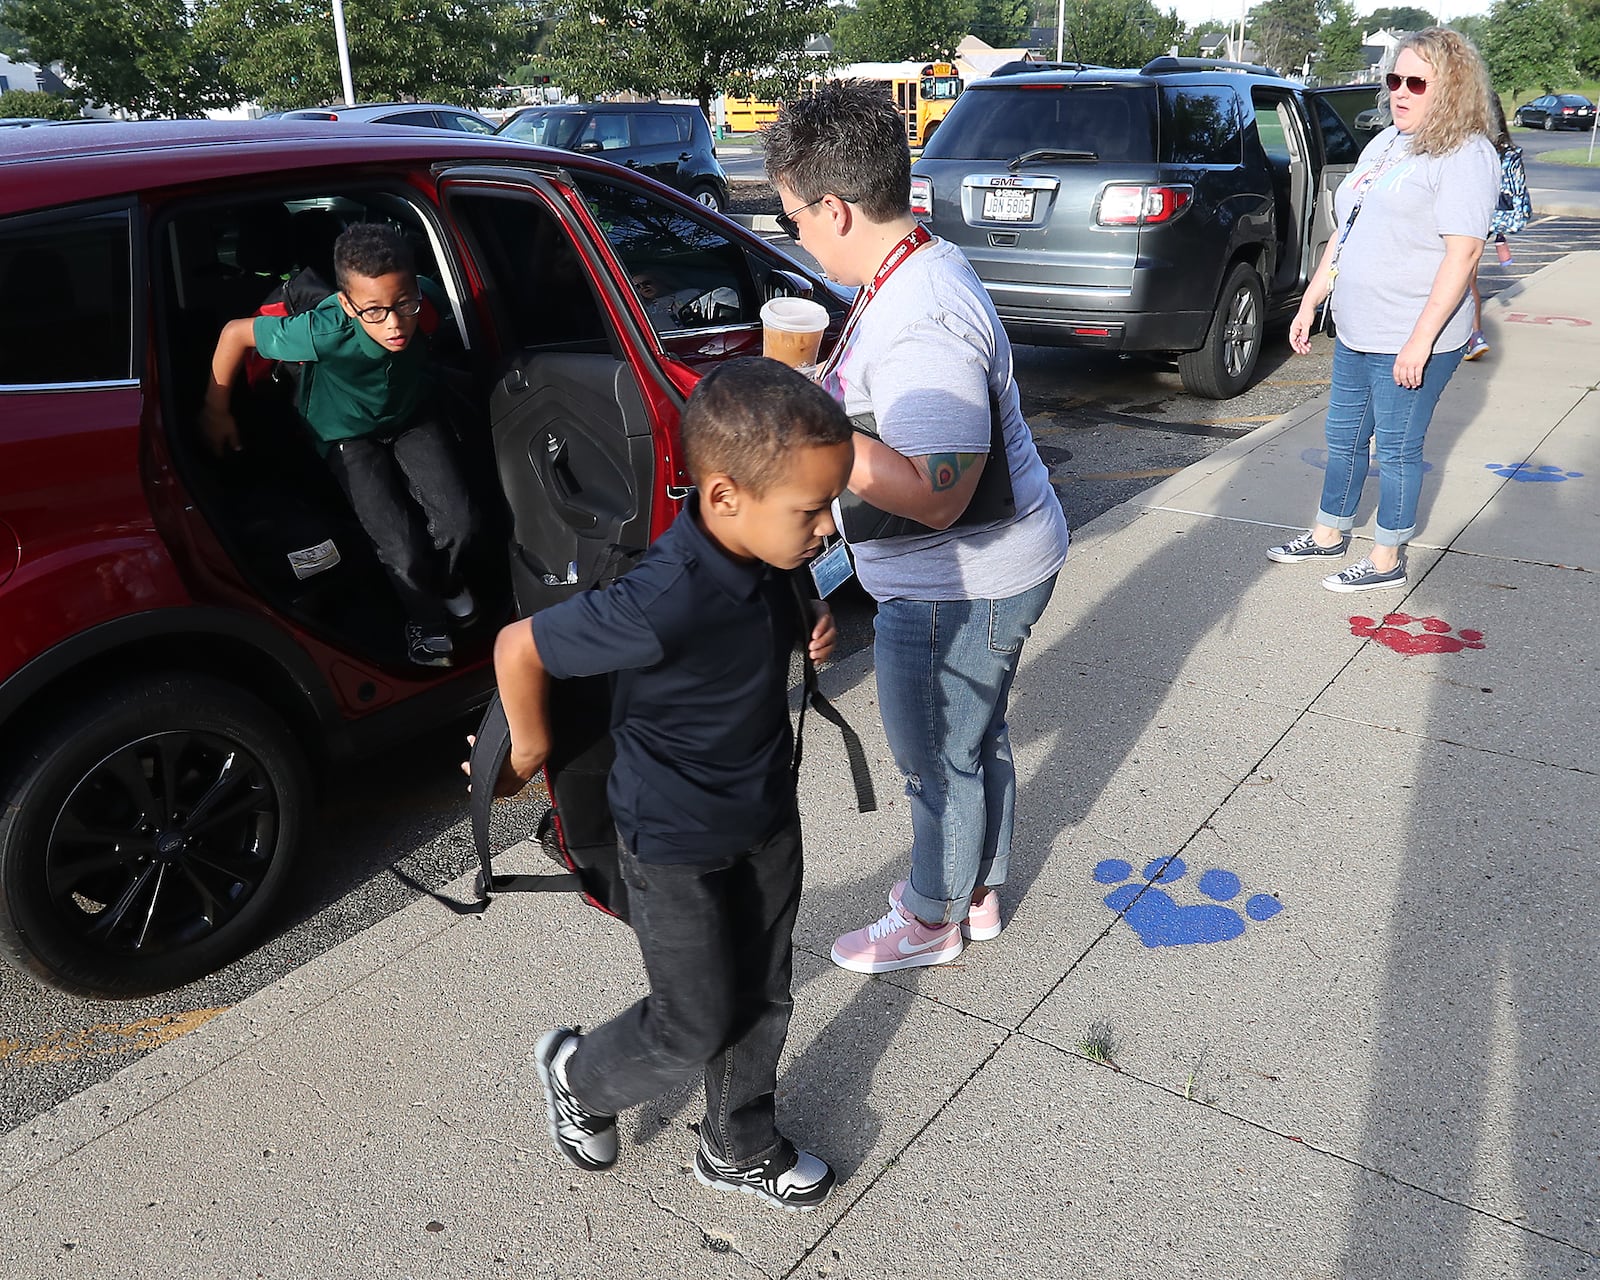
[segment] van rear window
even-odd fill
[[[1009,160],[1028,151],[1043,149],[1093,153],[1101,162],[1150,164],[1154,159],[1155,95],[1150,87],[1137,85],[1048,85],[1035,88],[1013,85],[992,88],[976,85],[962,95],[924,149],[923,158]]]

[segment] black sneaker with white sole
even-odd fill
[[[405,629],[408,657],[412,663],[425,666],[446,667],[453,665],[453,643],[447,634],[425,630],[420,624],[408,623]]]
[[[835,1185],[836,1175],[826,1162],[786,1141],[778,1152],[764,1161],[741,1166],[721,1160],[709,1151],[706,1139],[702,1134],[694,1165],[695,1176],[702,1185],[712,1189],[734,1191],[755,1196],[788,1212],[810,1212],[825,1202]]]
[[[1309,530],[1285,543],[1268,548],[1266,552],[1269,559],[1279,563],[1292,563],[1316,559],[1339,558],[1345,554],[1349,541],[1348,537],[1342,537],[1336,545],[1326,547],[1316,543],[1313,532]]]
[[[546,1098],[549,1131],[556,1146],[572,1164],[587,1171],[600,1171],[611,1167],[619,1156],[615,1116],[595,1113],[585,1109],[567,1083],[566,1066],[582,1037],[573,1028],[559,1027],[546,1033],[537,1044],[535,1051],[536,1064]]]

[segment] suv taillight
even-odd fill
[[[933,195],[931,179],[923,176],[912,175],[910,187],[910,206],[913,216],[922,220],[931,220]]]
[[[1157,225],[1171,221],[1187,207],[1192,200],[1193,188],[1187,184],[1151,185],[1113,184],[1106,187],[1102,193],[1097,212],[1097,223],[1104,226],[1128,226]]]

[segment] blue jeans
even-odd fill
[[[998,600],[933,601],[890,599],[878,603],[874,650],[878,695],[888,743],[906,782],[913,827],[912,870],[902,904],[930,924],[964,920],[976,885],[1003,885],[1007,876],[1015,807],[1015,777],[1006,717],[1009,695],[1024,643],[1048,602],[1056,580],[1056,575],[1017,596]]]
[[[1317,522],[1346,534],[1351,531],[1369,466],[1369,441],[1375,437],[1380,473],[1374,540],[1379,546],[1402,547],[1414,536],[1422,469],[1424,437],[1439,398],[1462,359],[1464,349],[1432,354],[1425,367],[1422,384],[1414,389],[1397,386],[1393,377],[1395,353],[1359,353],[1336,341],[1330,399],[1325,426],[1328,459]]]

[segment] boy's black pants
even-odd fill
[[[430,633],[443,632],[449,617],[442,601],[463,589],[458,574],[461,556],[473,532],[472,505],[454,453],[452,432],[442,418],[428,413],[390,440],[371,437],[336,442],[326,458],[396,589],[408,617]]]
[[[772,837],[744,853],[692,865],[640,863],[625,849],[620,858],[628,886],[630,924],[636,932],[651,989],[649,995],[605,1024],[586,1034],[567,1066],[567,1081],[586,1108],[611,1115],[658,1096],[703,1067],[707,1108],[703,1131],[714,1154],[742,1166],[772,1156],[782,1141],[773,1119],[776,1075],[792,1009],[791,972],[792,933],[801,890],[803,855],[797,816]]]

